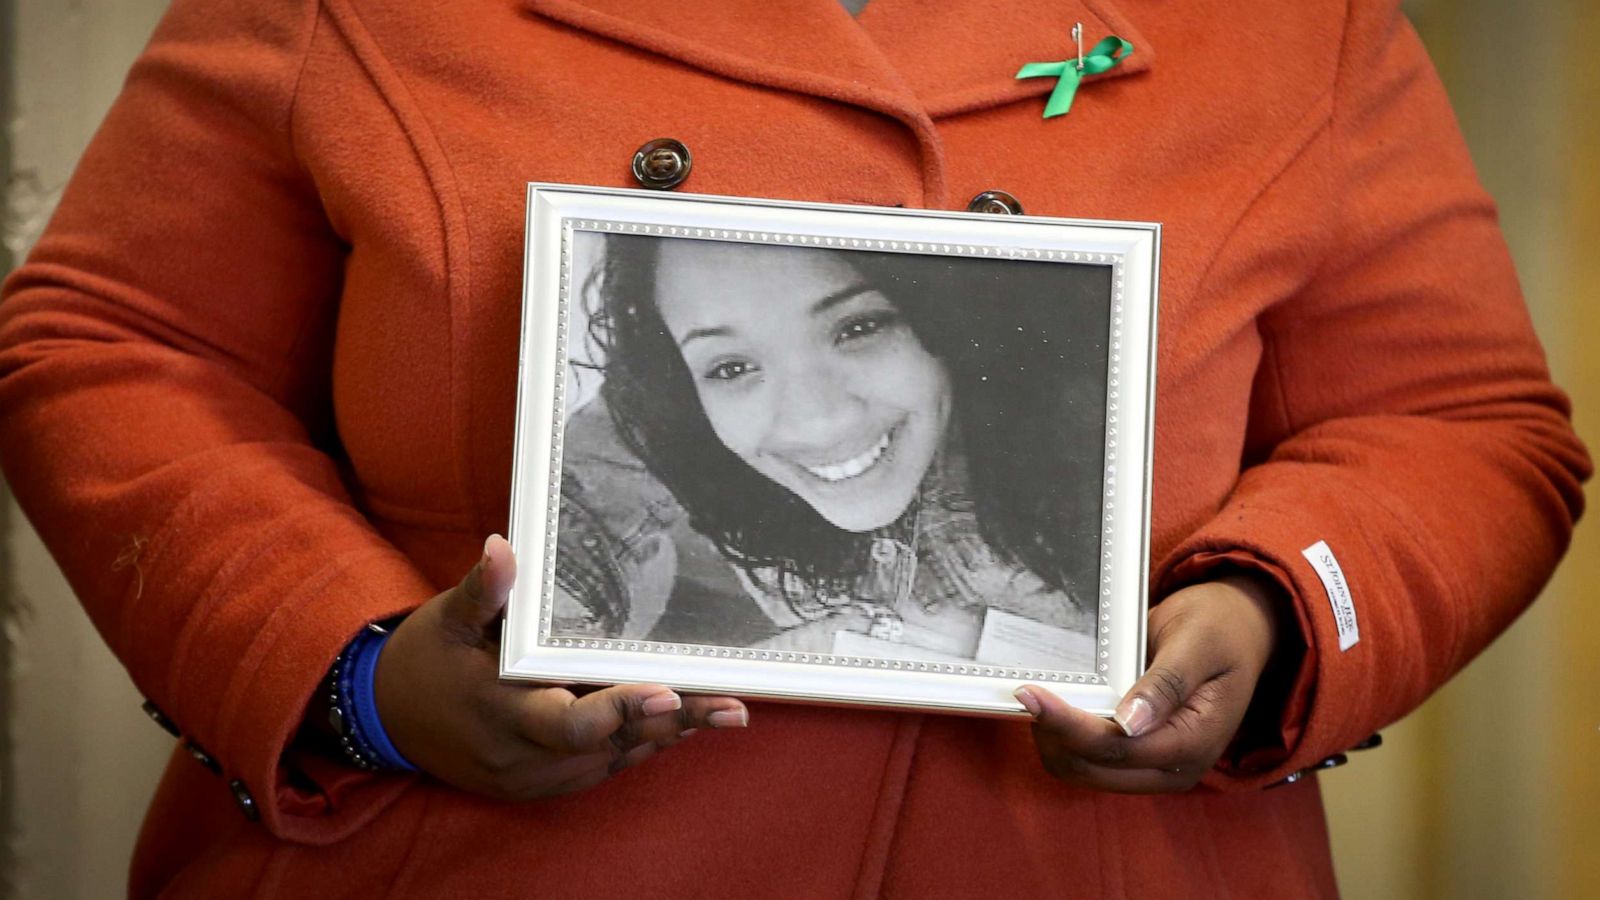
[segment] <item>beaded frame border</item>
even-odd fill
[[[667,225],[622,220],[577,217],[562,219],[557,321],[554,420],[552,424],[541,594],[548,599],[554,593],[566,400],[570,307],[573,300],[573,236],[575,232],[623,233],[695,240],[711,240],[848,250],[869,250],[929,255],[1041,261],[1109,266],[1112,270],[1112,299],[1109,319],[1106,424],[1103,470],[1099,595],[1094,672],[897,659],[638,640],[558,636],[552,634],[552,603],[542,603],[536,641],[540,647],[623,651],[681,657],[697,657],[940,674],[1085,685],[1107,685],[1112,628],[1111,595],[1112,523],[1117,488],[1116,449],[1118,441],[1125,254],[1010,247],[997,244],[897,240],[782,231]]]

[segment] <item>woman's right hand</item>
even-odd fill
[[[743,703],[730,697],[682,697],[661,685],[622,685],[580,694],[566,688],[499,682],[498,622],[514,579],[515,560],[508,542],[494,535],[486,542],[483,558],[458,585],[435,596],[400,623],[380,655],[375,680],[376,703],[383,725],[395,747],[421,770],[459,788],[501,799],[523,800],[585,789],[681,740],[695,729],[744,727],[749,715]]]

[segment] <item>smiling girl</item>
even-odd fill
[[[1108,271],[1097,267],[626,236],[594,237],[606,242],[589,328],[605,376],[598,403],[569,422],[564,479],[564,554],[558,564],[558,621],[564,629],[639,637],[922,658],[978,659],[993,610],[1022,618],[1058,666],[1084,664],[1092,641],[1101,506],[1106,354]],[[618,559],[617,574],[606,578],[603,559]]]

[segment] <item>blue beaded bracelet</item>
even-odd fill
[[[356,767],[366,770],[416,771],[416,767],[395,748],[382,725],[376,706],[374,684],[377,661],[390,634],[377,626],[369,625],[349,643],[336,660],[329,679],[331,717],[345,755]]]

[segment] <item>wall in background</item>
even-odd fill
[[[139,695],[92,627],[34,533],[6,495],[3,584],[0,588],[10,696],[3,723],[11,754],[6,767],[4,840],[12,866],[0,879],[18,900],[100,900],[124,895],[128,861],[137,828],[173,741],[141,714]],[[12,147],[5,197],[3,239],[12,257],[19,260],[45,222],[80,153],[111,102],[131,61],[142,47],[166,3],[155,0],[11,0],[15,45],[0,52],[13,86],[6,130]]]
[[[1410,718],[1385,732],[1386,746],[1322,777],[1342,887],[1350,897],[1600,897],[1600,747],[1600,606],[1586,601],[1600,583],[1600,526],[1592,519],[1580,529],[1577,547],[1540,604],[1464,674]],[[1600,278],[1600,62],[1600,5],[1588,0],[1551,0],[1508,6],[1487,0],[1419,0],[1407,4],[1439,65],[1486,183],[1502,204],[1504,223],[1558,380],[1575,396],[1579,431],[1600,446],[1600,357],[1587,346],[1600,336],[1595,287]],[[25,898],[102,898],[120,895],[134,832],[172,741],[138,713],[139,698],[102,645],[31,530],[7,501],[0,515],[0,606],[5,624],[3,727],[0,755],[0,826],[13,866],[0,874],[0,893]],[[19,255],[30,242],[165,3],[154,0],[9,0],[12,45],[0,30],[0,89],[11,85],[3,235],[6,248]]]

